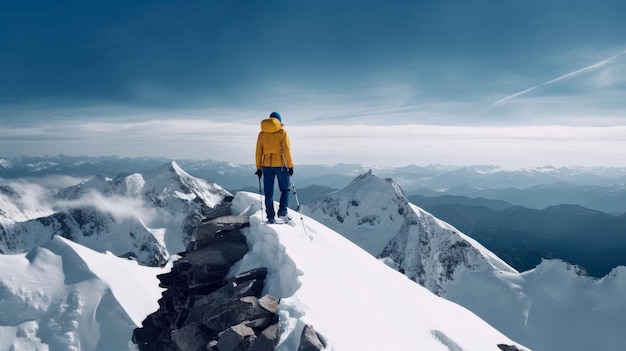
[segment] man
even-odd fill
[[[281,193],[278,212],[278,217],[285,222],[291,221],[287,208],[289,197],[290,176],[293,175],[293,163],[290,150],[290,143],[287,131],[283,128],[282,119],[278,112],[271,112],[270,117],[261,121],[261,131],[258,136],[256,150],[256,166],[257,170],[255,173],[259,178],[263,177],[265,201],[267,218],[269,223],[275,223],[275,212],[273,204],[274,180],[277,179],[279,188]]]

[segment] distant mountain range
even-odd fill
[[[615,184],[602,186],[593,185],[578,185],[562,182],[537,185],[526,188],[479,188],[472,186],[463,186],[452,188],[443,192],[422,189],[413,193],[428,196],[438,196],[446,194],[476,198],[484,198],[502,201],[517,205],[535,209],[543,209],[550,206],[565,204],[577,204],[587,208],[593,209],[612,214],[626,213],[626,186],[617,179]]]
[[[592,276],[600,277],[605,275],[618,265],[626,265],[626,214],[616,216],[574,205],[563,205],[551,206],[542,210],[530,209],[492,200],[457,197],[436,197],[410,196],[409,200],[479,241],[489,249],[520,271],[532,269],[540,263],[542,259],[557,258],[582,267]]]
[[[542,209],[550,205],[575,204],[609,213],[620,214],[626,212],[626,168],[588,167],[543,167],[528,169],[509,169],[496,166],[444,166],[440,165],[395,167],[369,167],[356,164],[318,165],[297,164],[294,176],[295,184],[299,189],[314,185],[335,189],[343,188],[357,176],[371,169],[380,177],[394,179],[404,190],[407,195],[437,196],[442,195],[457,195],[475,198],[479,197],[499,200],[530,208]],[[70,156],[51,156],[0,158],[0,178],[8,179],[50,176],[70,176],[84,179],[99,175],[115,178],[121,174],[129,174],[151,170],[169,162],[174,161],[193,176],[213,181],[232,192],[245,188],[259,189],[253,164],[235,164],[223,161],[156,158],[152,157],[134,158]]]

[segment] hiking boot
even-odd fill
[[[287,214],[280,216],[277,217],[280,219],[284,222],[290,222],[292,219],[292,217]]]
[[[274,218],[268,218],[267,222],[271,224],[272,224],[276,223]]]

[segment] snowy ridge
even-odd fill
[[[474,239],[459,231],[451,225],[437,218],[415,205],[410,203],[411,209],[420,217],[427,217],[435,220],[435,225],[440,227],[445,230],[454,232],[457,235],[463,240],[468,242],[473,248],[479,251],[482,257],[486,259],[493,268],[504,271],[515,272],[516,270],[509,265],[503,260]]]
[[[280,298],[279,313],[283,335],[277,351],[294,351],[304,323],[312,325],[325,339],[328,350],[489,350],[498,351],[498,344],[514,345],[515,343],[466,309],[437,296],[393,270],[348,240],[307,216],[295,227],[280,225],[268,225],[262,222],[258,194],[239,192],[233,202],[233,211],[238,214],[251,216],[250,221],[251,225],[246,234],[251,250],[242,260],[234,273],[240,273],[259,265],[268,267],[267,293]],[[302,221],[306,227],[307,236],[303,230]]]
[[[518,272],[479,243],[442,221],[412,204],[408,207],[412,210],[407,213],[406,220],[396,236],[385,246],[379,257],[392,259],[409,278],[414,280],[438,295],[445,296],[447,287],[459,270],[467,270],[475,272],[490,271]]]

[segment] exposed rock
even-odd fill
[[[320,351],[325,347],[320,337],[311,325],[306,325],[302,333],[299,346],[297,351]]]
[[[198,250],[192,251],[185,253],[185,256],[188,262],[198,266],[213,265],[231,265],[238,261],[248,252],[248,248],[245,237],[238,231],[232,231],[216,235],[209,245]]]
[[[259,267],[232,277],[226,277],[233,265],[247,253],[248,247],[245,237],[239,230],[250,225],[247,217],[225,216],[200,223],[193,233],[197,240],[187,244],[187,251],[181,254],[182,258],[174,262],[170,272],[159,275],[160,286],[166,288],[159,302],[159,309],[144,320],[141,328],[134,329],[133,340],[140,351],[196,351],[203,350],[226,351],[272,351],[279,342],[281,333],[277,312],[280,299],[269,295],[261,296],[267,274],[267,268]],[[312,335],[303,338],[304,345],[298,350],[322,350],[312,345],[323,345],[318,336],[310,327]]]
[[[199,224],[195,229],[193,234],[195,242],[204,242],[212,239],[212,237],[221,232],[226,232],[234,230],[238,230],[243,228],[249,226],[248,218],[243,216],[222,216]]]
[[[503,351],[524,351],[513,345],[499,344],[498,343],[498,348]]]
[[[206,350],[207,345],[210,340],[203,331],[202,331],[197,323],[193,323],[184,327],[172,331],[171,336],[174,342],[179,350],[186,350],[193,351]]]
[[[219,338],[215,346],[218,351],[242,351],[247,350],[256,337],[254,331],[250,328],[242,324],[238,324],[228,328],[219,334]]]
[[[211,209],[205,210],[204,215],[205,218],[200,221],[203,223],[213,219],[231,215],[230,206],[234,197],[231,195],[225,195],[223,202],[219,204]]]
[[[258,301],[260,306],[270,313],[275,314],[277,311],[279,301],[280,300],[270,295],[266,295],[259,299]]]
[[[247,351],[272,351],[278,343],[280,336],[280,328],[278,323],[269,326],[260,333],[256,338],[250,347]]]
[[[210,306],[204,315],[203,325],[210,330],[217,331],[223,330],[229,327],[240,323],[244,321],[248,321],[263,318],[271,317],[272,313],[261,306],[257,298],[253,296],[247,296],[235,300],[231,300],[224,304]]]
[[[213,306],[218,305],[222,305],[227,301],[245,296],[260,296],[263,286],[263,282],[266,276],[267,269],[263,267],[242,274],[229,279],[225,285],[211,293],[194,297],[193,307],[185,323],[186,324],[195,322],[201,324],[204,318],[205,313]],[[248,277],[248,281],[243,279]]]

